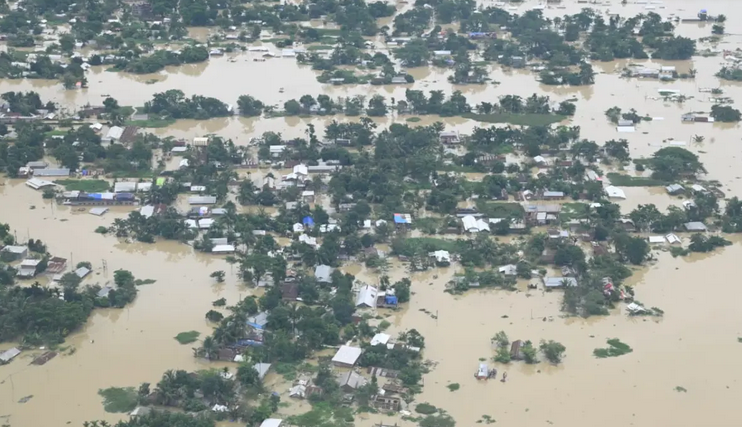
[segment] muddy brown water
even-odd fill
[[[642,303],[665,310],[664,319],[630,318],[618,310],[609,317],[585,320],[561,318],[559,292],[504,292],[478,289],[457,297],[442,293],[458,266],[410,275],[398,263],[392,263],[391,278],[412,277],[414,294],[408,308],[389,314],[392,334],[414,327],[427,337],[424,356],[438,364],[424,379],[425,387],[417,400],[444,408],[462,425],[471,425],[487,414],[503,425],[638,426],[736,426],[742,424],[742,414],[732,409],[742,396],[739,363],[742,314],[737,308],[742,292],[735,280],[742,248],[736,240],[734,245],[712,254],[675,259],[665,252],[657,252],[658,261],[631,277]],[[142,287],[135,303],[125,310],[96,310],[85,327],[67,339],[75,353],[61,355],[41,367],[29,366],[30,352],[0,368],[0,417],[13,427],[79,425],[89,419],[119,420],[126,415],[104,413],[97,390],[112,386],[136,386],[142,382],[156,383],[166,369],[192,370],[226,366],[194,359],[189,345],[180,345],[172,338],[181,331],[198,330],[205,336],[212,328],[204,318],[213,301],[224,296],[230,304],[252,292],[236,278],[236,271],[222,258],[192,252],[190,247],[173,242],[129,244],[93,233],[94,229],[126,215],[129,208],[115,208],[101,218],[53,205],[18,180],[0,179],[0,222],[10,223],[20,239],[41,238],[55,255],[93,263],[95,274],[83,283],[106,283],[118,267],[130,270],[139,278],[158,281]],[[710,110],[709,94],[697,92],[702,87],[722,87],[725,96],[741,99],[742,85],[713,77],[723,61],[721,57],[695,58],[691,61],[655,62],[698,71],[697,79],[664,83],[654,80],[619,79],[618,74],[628,61],[595,64],[596,85],[585,88],[540,86],[529,71],[506,71],[490,65],[491,77],[501,85],[457,86],[473,103],[492,101],[504,94],[530,95],[535,92],[548,94],[554,100],[577,98],[577,116],[564,123],[581,126],[583,136],[601,142],[613,138],[627,138],[633,157],[648,156],[672,139],[688,143],[685,147],[699,155],[709,171],[708,179],[720,180],[728,196],[741,195],[738,167],[742,152],[737,124],[680,124],[682,112]],[[321,85],[310,67],[296,65],[293,59],[276,58],[265,62],[253,62],[254,52],[211,59],[208,63],[170,68],[154,75],[137,76],[92,69],[89,90],[65,91],[56,81],[0,80],[0,91],[34,90],[67,108],[101,103],[105,93],[117,98],[122,105],[142,105],[155,93],[170,89],[216,97],[234,105],[239,94],[249,94],[276,106],[307,93],[341,97],[378,94],[403,100],[405,88],[452,91],[447,70],[421,68],[409,71],[418,79],[414,85],[391,87]],[[321,132],[333,118],[232,118],[182,122],[154,131],[157,135],[190,138],[210,133],[223,135],[242,145],[265,131],[277,131],[288,137],[302,137],[309,122]],[[555,339],[568,347],[562,366],[516,364],[496,367],[509,373],[508,383],[476,381],[473,376],[480,359],[494,356],[489,339],[501,329],[513,339]],[[650,11],[692,18],[703,7],[712,14],[725,13],[729,18],[720,50],[742,47],[741,3],[732,0],[666,1]],[[640,124],[634,134],[618,134],[602,113],[612,105],[665,119]],[[625,209],[652,202],[662,209],[681,202],[657,189],[625,188],[628,199],[620,204]],[[595,359],[591,353],[609,338],[619,338],[633,347],[635,352],[615,359]],[[422,117],[421,125],[439,121],[464,133],[481,124],[461,118]],[[595,6],[599,11],[632,15],[649,11],[646,4],[613,5]],[[659,88],[676,89],[693,98],[682,105],[655,99]],[[695,38],[711,35],[711,24],[680,24],[676,33]],[[361,416],[356,422],[363,427],[379,422],[413,425],[394,417],[377,414]],[[563,1],[563,8],[546,8],[548,17],[574,13],[589,5]],[[377,274],[356,264],[344,268],[370,284],[378,280]],[[295,403],[279,412],[288,416],[308,409],[307,402]],[[272,389],[285,392],[287,384],[271,373],[267,381]],[[216,284],[208,276],[214,270],[227,271],[226,283]],[[405,120],[405,116],[376,119],[380,127]],[[209,31],[193,28],[190,35],[203,41]],[[529,1],[512,11],[520,13],[539,3]],[[692,135],[704,135],[705,143],[692,144]],[[456,382],[462,387],[453,393],[444,386]],[[23,405],[17,401],[27,395],[35,396]],[[420,309],[439,314],[436,320]]]

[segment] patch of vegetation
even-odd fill
[[[488,415],[482,415],[481,419],[475,422],[478,424],[484,423],[485,424],[491,424],[496,422],[496,420],[490,416]]]
[[[135,286],[140,286],[152,284],[156,283],[156,280],[152,279],[136,279],[134,282]]]
[[[438,408],[428,403],[420,403],[416,405],[415,410],[418,413],[426,415],[434,414],[434,413],[438,412]]]
[[[456,391],[460,389],[460,384],[458,383],[453,383],[446,386],[451,392]]]
[[[478,210],[486,216],[490,218],[501,218],[522,217],[524,212],[523,206],[519,203],[497,202],[478,201],[476,205]]]
[[[438,415],[429,415],[420,420],[419,425],[421,427],[455,427],[455,421],[452,417],[444,413],[442,413]]]
[[[664,186],[668,184],[667,181],[646,177],[636,177],[628,175],[611,172],[606,175],[610,181],[612,185],[623,187],[641,187]]]
[[[554,364],[560,363],[563,356],[564,351],[567,350],[565,346],[558,342],[551,340],[547,342],[542,340],[539,347],[542,352],[548,361]]]
[[[200,336],[200,332],[196,331],[190,331],[186,332],[182,332],[178,334],[175,338],[180,344],[189,344],[194,342],[197,341],[198,337]]]
[[[687,388],[686,390],[685,388],[680,386],[676,386],[675,389],[675,391],[680,392],[686,393],[687,392]]]
[[[285,380],[291,381],[295,379],[297,375],[297,370],[298,364],[294,363],[277,363],[274,368],[276,373],[283,376]]]
[[[411,123],[416,123],[421,121],[422,119],[419,117],[412,117],[408,118],[404,121]]]
[[[106,192],[112,186],[109,182],[102,180],[95,179],[87,180],[64,179],[53,181],[57,184],[64,186],[66,190],[71,191],[98,192]]]
[[[566,116],[551,114],[511,114],[507,113],[485,114],[468,113],[461,115],[466,118],[486,123],[505,123],[523,126],[546,126],[563,121],[567,118]]]
[[[103,404],[105,411],[111,413],[126,413],[130,412],[136,408],[138,400],[138,395],[136,390],[132,387],[121,388],[117,387],[112,387],[105,389],[99,389],[98,394],[104,398]]]
[[[633,352],[632,348],[618,339],[613,339],[607,340],[609,347],[596,349],[594,351],[594,355],[599,358],[616,357]]]

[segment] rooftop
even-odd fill
[[[355,365],[362,353],[362,349],[358,347],[354,347],[345,345],[342,345],[333,357],[332,362],[336,363],[340,363],[348,365]]]

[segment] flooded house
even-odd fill
[[[33,176],[38,178],[43,177],[69,177],[71,173],[69,168],[45,168],[33,170]]]
[[[553,205],[526,205],[524,208],[526,212],[526,218],[530,223],[538,225],[546,225],[554,223],[558,220],[558,216],[561,211],[561,206],[555,204]]]
[[[577,286],[577,279],[573,277],[544,276],[543,279],[543,283],[546,288],[558,288],[568,286],[570,287]]]
[[[448,267],[451,263],[451,256],[449,252],[443,250],[440,250],[429,253],[429,256],[434,258],[437,266],[442,267]]]
[[[400,231],[404,231],[411,227],[412,223],[412,218],[410,214],[406,214],[394,213],[393,217],[396,228]]]
[[[282,301],[294,301],[298,300],[299,292],[299,288],[297,283],[289,282],[290,283],[284,282],[281,287]]]
[[[376,308],[377,297],[379,292],[377,288],[369,285],[365,285],[358,290],[358,292],[355,303],[356,307],[361,308]]]
[[[687,231],[692,232],[703,232],[707,231],[707,228],[703,222],[697,221],[693,221],[695,222],[688,222],[684,224],[684,227]]]
[[[705,115],[694,113],[689,113],[681,115],[681,122],[687,123],[700,122],[705,122],[710,123],[714,122],[714,118],[710,117],[709,115]]]
[[[133,193],[114,193],[110,192],[102,193],[88,193],[80,191],[68,191],[61,194],[56,200],[63,205],[78,206],[103,206],[126,205],[132,205],[138,203]]]
[[[331,266],[325,265],[318,265],[315,269],[314,274],[316,281],[322,283],[332,283],[331,275],[334,270]]]
[[[34,277],[37,273],[38,267],[42,260],[38,259],[26,259],[21,262],[18,269],[17,276],[22,278],[26,278],[26,279]]]
[[[217,196],[192,196],[187,198],[190,205],[213,205],[217,203]]]
[[[362,349],[358,347],[354,347],[346,345],[342,345],[338,350],[331,360],[333,364],[338,367],[352,368],[356,363],[360,357],[362,353]]]
[[[25,182],[25,185],[35,190],[44,189],[42,188],[53,187],[57,185],[53,182],[36,178],[31,178]]]
[[[524,343],[520,340],[515,340],[511,345],[510,356],[512,360],[522,360],[523,358],[523,353],[521,349]]]
[[[28,247],[26,246],[12,245],[8,245],[3,247],[1,251],[4,253],[3,258],[10,260],[18,260],[26,258],[28,255]]]
[[[367,384],[368,384],[368,380],[357,372],[351,370],[341,374],[337,378],[337,382],[343,392],[350,393],[354,392]]]
[[[541,193],[541,199],[544,200],[560,200],[564,199],[565,195],[564,192],[558,191],[552,191],[546,190]]]
[[[675,195],[683,193],[685,189],[682,185],[678,184],[672,184],[666,187],[666,191],[671,195]]]
[[[402,405],[402,399],[398,397],[394,396],[389,396],[386,392],[386,390],[382,389],[383,394],[381,393],[377,394],[373,399],[372,406],[378,410],[389,412],[397,412],[401,409]]]
[[[456,145],[461,144],[461,139],[459,133],[456,131],[444,131],[439,133],[439,138],[440,142],[446,145]]]
[[[11,348],[11,349],[4,351],[0,354],[0,365],[6,364],[13,360],[16,357],[21,353],[21,350],[15,347]]]

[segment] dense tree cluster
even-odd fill
[[[152,100],[145,103],[143,111],[147,113],[154,114],[158,116],[176,119],[206,119],[216,117],[224,117],[229,116],[233,113],[228,105],[214,98],[194,95],[188,99],[181,90],[172,89],[164,92],[154,94]]]

